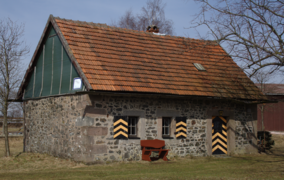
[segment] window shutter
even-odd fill
[[[114,127],[113,134],[114,132],[113,138],[116,139],[128,139],[128,127],[127,116],[114,116],[114,120],[113,129]]]
[[[188,118],[184,117],[176,117],[176,137],[177,139],[186,138],[187,136],[187,128],[186,119]]]

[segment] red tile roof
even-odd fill
[[[93,90],[114,91],[146,92],[151,93],[161,93],[181,95],[193,95],[245,99],[261,99],[265,97],[232,59],[216,42],[192,39],[183,37],[163,36],[155,35],[151,33],[118,28],[100,24],[82,22],[55,18],[57,24],[80,67],[87,78]],[[198,71],[192,63],[201,63],[207,71]]]
[[[44,32],[45,33],[49,23],[52,23],[73,63],[76,67],[83,79],[88,90],[117,91],[157,93],[180,95],[207,96],[213,97],[256,100],[259,99],[265,99],[265,97],[225,51],[216,42],[192,39],[181,37],[155,35],[152,33],[131,30],[113,27],[102,24],[90,23],[55,18],[51,15]],[[198,63],[202,64],[206,71],[198,71],[193,63]],[[36,54],[37,49],[30,65],[30,67]],[[40,43],[45,35],[43,34]],[[24,84],[22,83],[20,90]]]

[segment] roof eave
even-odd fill
[[[74,94],[80,94],[99,95],[115,95],[122,96],[120,95],[130,96],[134,96],[132,95],[139,96],[146,96],[165,97],[170,97],[174,98],[181,97],[179,98],[192,97],[199,97],[207,99],[219,99],[228,100],[241,103],[253,104],[268,103],[275,102],[264,98],[252,99],[246,99],[234,98],[211,96],[205,96],[187,95],[172,94],[160,93],[141,92],[125,91],[112,91],[96,90],[93,90],[89,91],[79,91]]]

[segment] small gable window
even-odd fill
[[[193,63],[196,68],[200,71],[206,71],[206,69],[199,63]]]

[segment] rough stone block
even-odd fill
[[[100,141],[96,141],[96,144],[105,144],[105,141],[104,141],[98,140]]]
[[[94,118],[89,117],[85,116],[84,118],[78,117],[76,120],[76,121],[75,125],[78,126],[93,126],[94,124]]]
[[[123,110],[125,111],[121,114],[124,116],[136,116],[143,117],[144,118],[146,113],[144,112],[146,111],[138,110]]]
[[[85,161],[85,158],[83,154],[76,154],[73,156],[74,160],[74,161],[83,162]]]
[[[81,102],[78,102],[76,106],[76,108],[83,109],[88,105],[89,105],[89,103],[85,101]]]
[[[82,132],[85,132],[84,135],[91,136],[106,136],[108,133],[108,128],[106,127],[82,127]]]
[[[83,155],[84,159],[84,162],[87,164],[93,164],[95,160],[94,155],[92,154],[85,154]]]
[[[107,145],[94,145],[90,146],[87,146],[86,150],[88,151],[86,152],[89,152],[93,154],[102,154],[107,153]]]
[[[94,137],[89,136],[85,136],[84,138],[83,136],[83,144],[88,144],[86,145],[90,144],[94,144]]]
[[[92,106],[87,106],[84,113],[85,115],[86,116],[93,117],[93,118],[98,116],[107,115],[106,109],[96,108],[95,108]]]
[[[163,109],[157,109],[157,115],[156,113],[157,117],[167,117],[165,116],[173,117],[180,116],[180,111],[175,110]]]
[[[110,157],[111,160],[116,160],[115,156],[113,155],[111,156]]]

